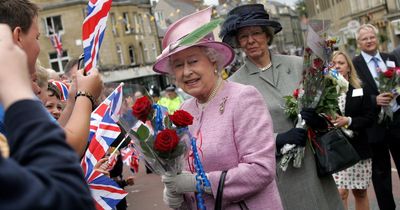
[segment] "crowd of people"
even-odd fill
[[[371,24],[360,25],[356,33],[356,40],[361,53],[352,59],[344,50],[335,51],[330,61],[338,71],[349,83],[348,91],[338,97],[337,117],[331,119],[332,124],[350,134],[350,142],[359,155],[361,160],[353,166],[328,176],[319,176],[306,129],[296,127],[294,122],[283,112],[284,96],[291,95],[303,79],[303,61],[301,57],[271,53],[269,49],[275,34],[282,30],[281,23],[271,19],[262,4],[249,4],[236,7],[230,11],[221,26],[220,41],[216,41],[211,32],[190,45],[174,45],[195,30],[211,21],[212,9],[208,8],[184,17],[172,24],[166,32],[162,44],[163,51],[153,66],[154,71],[173,76],[177,82],[165,88],[165,97],[161,96],[159,88],[151,87],[148,91],[154,102],[166,107],[171,115],[177,109],[184,109],[194,117],[193,124],[189,126],[190,132],[201,141],[201,162],[210,182],[211,188],[204,188],[204,204],[207,209],[213,209],[222,185],[222,209],[321,210],[333,210],[348,209],[349,190],[354,194],[356,210],[370,210],[367,189],[372,182],[380,210],[395,210],[396,206],[392,191],[391,156],[397,168],[400,168],[400,97],[396,94],[380,91],[375,78],[389,66],[399,66],[400,62],[398,50],[390,54],[379,51],[378,30]],[[2,0],[0,4],[0,97],[0,182],[1,186],[0,209],[95,209],[94,203],[79,163],[87,148],[91,112],[101,101],[100,96],[103,90],[103,83],[98,70],[94,69],[86,76],[79,67],[79,59],[72,59],[65,68],[65,73],[61,76],[37,63],[40,50],[39,42],[38,7],[28,0]],[[166,205],[175,209],[196,209],[197,178],[190,161],[185,161],[182,173],[163,175],[161,179],[164,185],[163,197]],[[104,168],[105,156],[95,168],[112,178],[122,187],[135,184],[133,177],[123,178],[121,156],[115,147],[126,134],[121,134],[107,153],[117,153],[117,165],[112,169]],[[284,172],[277,164],[282,157],[281,149],[286,143],[305,147],[303,163],[300,169],[289,165]],[[309,129],[324,130],[329,126],[325,119],[313,109],[301,109],[300,113]],[[233,62],[235,54],[234,49],[244,52],[244,65],[225,81],[222,75],[224,68]],[[392,121],[380,121],[378,116],[382,108],[389,108],[394,112]],[[146,90],[140,89],[124,101],[130,108],[136,99],[144,95]],[[192,97],[184,101],[176,92],[178,87]],[[67,96],[56,82],[64,82],[69,90]],[[126,201],[122,200],[116,209],[127,209]]]

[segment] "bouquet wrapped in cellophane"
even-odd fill
[[[378,88],[380,93],[390,93],[393,99],[390,103],[389,106],[386,106],[382,107],[380,112],[378,116],[378,122],[381,123],[385,122],[385,121],[389,122],[393,120],[393,111],[392,109],[396,103],[397,103],[395,99],[400,93],[400,67],[388,66],[386,71],[382,71],[382,70],[378,68],[378,76],[376,79],[378,83]]]
[[[122,125],[133,140],[135,144],[135,148],[139,151],[147,166],[154,172],[161,175],[167,174],[176,174],[182,171],[183,162],[188,152],[190,144],[190,136],[187,126],[192,124],[193,118],[190,114],[182,110],[175,111],[173,115],[169,115],[166,108],[155,103],[144,88],[137,89],[137,87],[131,90],[133,97],[127,98],[124,105],[125,107],[122,119]]]
[[[327,115],[335,117],[336,111],[338,107],[338,98],[341,92],[347,92],[348,84],[347,80],[338,72],[330,62],[330,59],[333,52],[333,45],[338,41],[335,39],[322,39],[310,26],[308,32],[307,43],[308,47],[304,50],[303,77],[299,88],[294,91],[293,95],[284,97],[285,101],[285,112],[290,119],[294,120],[298,119],[296,127],[299,128],[311,129],[306,127],[305,123],[300,114],[300,110],[307,108],[313,109],[318,113],[323,113]],[[282,147],[280,152],[283,156],[279,164],[284,172],[287,168],[289,163],[293,158],[293,166],[297,168],[301,167],[303,156],[304,158],[304,147],[298,146],[291,144],[287,144]]]

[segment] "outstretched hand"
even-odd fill
[[[83,75],[83,69],[78,71],[76,75],[77,77],[77,81],[78,85],[77,87],[78,91],[82,91],[90,93],[94,98],[95,99],[97,99],[100,95],[102,91],[103,87],[103,83],[100,75],[97,69],[93,69],[91,70],[91,74],[86,76]]]

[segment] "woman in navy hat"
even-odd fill
[[[269,19],[269,15],[265,10],[263,4],[250,4],[239,6],[230,11],[221,29],[220,36],[224,42],[235,48],[239,48],[246,54],[244,65],[234,74],[230,78],[231,81],[253,85],[261,92],[271,114],[276,141],[277,153],[277,164],[280,160],[280,150],[283,145],[288,144],[293,144],[302,146],[306,145],[306,131],[301,128],[294,128],[294,123],[285,115],[282,106],[284,102],[283,96],[292,95],[293,91],[298,87],[302,74],[302,59],[298,57],[285,55],[273,54],[269,51],[269,47],[273,41],[274,35],[283,29],[280,23]],[[334,210],[343,209],[341,201],[333,180],[331,176],[323,178],[318,178],[316,169],[314,157],[312,152],[307,145],[305,155],[301,168],[293,168],[291,163],[285,172],[280,169],[278,163],[277,172],[278,187],[284,208],[288,210]],[[303,118],[310,127],[317,128],[326,123],[312,110],[302,110],[301,114]]]

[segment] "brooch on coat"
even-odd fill
[[[228,98],[229,97],[224,97],[222,100],[222,101],[219,106],[219,111],[221,115],[224,113],[225,104]]]

